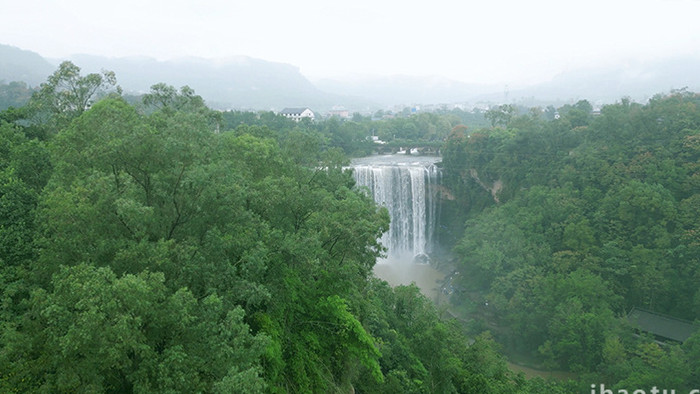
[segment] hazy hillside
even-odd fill
[[[306,106],[318,111],[325,111],[338,104],[356,110],[372,109],[378,106],[370,101],[323,92],[306,79],[295,66],[246,57],[240,57],[219,61],[191,58],[163,61],[145,57],[111,58],[88,55],[74,55],[70,59],[86,73],[110,70],[115,72],[119,84],[126,92],[137,94],[147,92],[152,85],[161,82],[177,87],[188,85],[204,98],[211,107],[223,109],[277,109]],[[47,61],[37,53],[5,45],[0,45],[0,82],[22,81],[32,86],[42,83],[57,67],[58,60]]]
[[[516,102],[527,106],[571,103],[583,97],[596,104],[612,103],[625,96],[643,102],[655,94],[685,87],[691,90],[700,91],[700,57],[681,57],[661,59],[651,62],[630,62],[623,66],[569,70],[553,77],[550,81],[520,89],[511,87],[509,92],[506,84],[498,85],[470,84],[441,77],[394,76],[384,77],[371,76],[336,79],[325,79],[312,83],[293,65],[272,62],[242,56],[219,61],[197,58],[186,58],[164,61],[146,57],[112,58],[87,55],[75,55],[69,58],[85,72],[97,72],[104,69],[115,71],[120,86],[127,92],[139,94],[148,91],[153,84],[163,82],[177,87],[188,85],[204,98],[210,106],[220,109],[277,109],[305,106],[323,112],[338,105],[353,111],[365,112],[397,105],[460,103],[464,104]],[[57,68],[36,53],[0,44],[0,81],[23,81],[35,87]]]
[[[470,84],[460,82],[441,77],[396,76],[382,77],[354,77],[343,79],[322,79],[315,84],[321,89],[347,95],[370,98],[386,106],[396,105],[454,103],[472,101],[476,96],[500,90],[497,86]]]
[[[315,110],[324,110],[336,105],[368,106],[368,104],[323,92],[310,83],[295,66],[245,57],[239,57],[221,61],[217,61],[194,58],[186,58],[168,61],[160,61],[150,58],[137,57],[127,58],[109,58],[86,55],[76,55],[70,59],[88,73],[106,69],[116,72],[119,84],[126,90],[138,93],[147,91],[152,84],[159,82],[164,82],[177,87],[184,85],[190,86],[212,106],[222,108],[263,109],[281,109],[285,107],[308,106]]]
[[[10,83],[8,82],[19,81],[25,82],[31,86],[36,86],[45,81],[47,76],[51,74],[55,69],[49,62],[36,53],[7,45],[0,44],[0,82]]]
[[[646,62],[638,61],[630,62],[623,67],[602,67],[572,70],[555,76],[551,81],[516,91],[511,92],[510,97],[514,100],[525,98],[535,98],[540,101],[548,101],[556,103],[561,103],[578,99],[587,99],[592,102],[607,103],[612,103],[623,97],[629,97],[636,101],[644,102],[656,94],[686,87],[691,91],[700,91],[700,57],[675,57]]]
[[[473,104],[480,102],[499,104],[506,102],[517,102],[526,105],[559,105],[585,98],[594,103],[613,103],[623,97],[630,97],[636,101],[644,102],[655,94],[685,87],[692,91],[700,91],[700,58],[694,57],[663,58],[652,62],[630,62],[624,66],[572,69],[555,76],[549,81],[522,88],[507,87],[508,84],[494,85],[470,84],[438,77],[421,77],[401,76],[379,77],[360,77],[318,81],[317,86],[323,90],[372,99],[385,105],[416,104],[462,103]]]

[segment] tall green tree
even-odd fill
[[[116,86],[116,77],[113,71],[103,71],[99,73],[91,73],[84,76],[80,73],[81,69],[70,61],[63,61],[54,73],[38,89],[32,96],[29,105],[32,112],[34,122],[51,128],[55,132],[66,126],[73,119],[79,116],[88,109],[100,95],[105,95],[108,91]],[[116,91],[120,94],[121,89],[117,87]]]

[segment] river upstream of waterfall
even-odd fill
[[[436,301],[444,275],[429,264],[431,253],[435,244],[435,231],[439,214],[436,193],[436,187],[440,179],[440,170],[435,164],[440,161],[439,157],[397,154],[365,157],[353,160],[351,165],[357,185],[368,189],[369,193],[378,204],[387,208],[391,219],[390,230],[382,236],[381,242],[387,249],[387,257],[378,261],[374,270],[375,274],[393,286],[415,283],[425,295]]]

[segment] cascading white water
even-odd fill
[[[412,259],[416,257],[430,254],[434,239],[436,220],[436,201],[432,187],[438,183],[439,170],[435,163],[438,159],[434,157],[393,156],[380,156],[358,159],[353,162],[354,177],[358,185],[367,187],[371,195],[378,204],[384,206],[388,209],[391,219],[390,230],[383,235],[381,242],[388,248],[388,257],[396,259]]]

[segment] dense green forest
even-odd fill
[[[524,354],[545,366],[578,372],[591,383],[602,382],[619,389],[663,387],[680,390],[700,387],[700,335],[698,331],[684,343],[663,345],[646,336],[635,337],[623,318],[633,308],[642,308],[689,321],[700,320],[700,103],[700,96],[683,90],[656,96],[645,106],[625,100],[603,107],[595,116],[586,100],[560,108],[558,119],[545,120],[541,110],[519,115],[508,106],[495,107],[487,115],[495,127],[484,129],[456,129],[447,141],[443,157],[445,184],[456,196],[452,207],[466,219],[455,246],[456,264],[463,293],[451,298],[466,310],[482,314],[481,326],[490,324],[495,337],[512,353]]]
[[[14,108],[25,106],[31,97],[32,91],[24,82],[15,82],[5,83],[0,80],[0,111],[6,110],[10,107],[16,107]]]
[[[317,127],[291,126],[278,117],[280,130],[253,122],[225,123],[229,115],[209,110],[191,89],[157,84],[137,103],[122,97],[113,73],[81,75],[79,68],[67,61],[33,93],[27,105],[0,112],[0,392],[362,392],[366,393],[539,392],[544,388],[566,392],[562,386],[539,379],[528,380],[509,371],[488,333],[469,339],[460,324],[440,318],[437,308],[413,286],[392,288],[372,275],[372,267],[384,248],[376,241],[388,225],[388,213],[355,188],[344,154],[324,132]]]
[[[381,149],[383,153],[391,153],[408,146],[441,148],[452,131],[458,125],[469,124],[473,126],[485,126],[489,123],[484,114],[478,110],[468,111],[456,108],[449,110],[445,109],[429,112],[411,113],[408,109],[396,114],[385,112],[381,110],[369,117],[355,112],[350,120],[334,117],[318,122],[303,122],[299,124],[269,111],[258,112],[228,111],[222,113],[222,120],[226,129],[234,129],[240,124],[265,126],[284,136],[303,131],[302,134],[315,134],[327,146],[340,148],[346,156],[353,157],[367,156]],[[384,143],[379,145],[372,141],[373,135]]]
[[[623,317],[636,306],[690,320],[700,319],[700,96],[683,91],[656,97],[644,106],[623,100],[594,115],[587,101],[547,110],[499,106],[482,115],[455,110],[378,120],[356,114],[353,119],[295,123],[270,112],[212,112],[192,89],[157,83],[141,98],[123,95],[112,72],[85,75],[67,61],[41,86],[31,91],[19,84],[2,85],[12,100],[0,119],[0,392],[474,393],[590,393],[591,383],[620,388],[700,388],[700,333],[682,344],[660,345],[647,335],[636,336]],[[346,158],[373,152],[372,134],[387,142],[439,144],[444,154],[443,244],[454,248],[457,291],[452,296],[452,310],[463,312],[469,322],[451,318],[412,286],[391,287],[371,274],[376,259],[386,251],[377,239],[388,227],[389,215],[355,186]],[[533,360],[544,368],[574,371],[576,380],[527,379],[509,369],[501,351]]]

